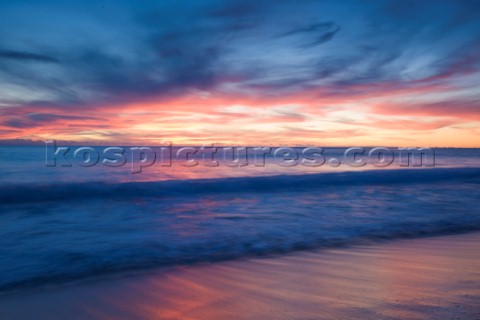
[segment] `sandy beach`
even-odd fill
[[[302,252],[280,256],[184,267],[97,281],[38,290],[3,294],[0,298],[0,319],[19,319],[480,319],[480,233],[469,234],[404,240],[342,249],[326,250],[315,252]]]

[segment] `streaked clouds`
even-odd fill
[[[248,144],[386,144],[451,145],[478,146],[480,118],[480,6],[472,1],[316,1],[312,0],[180,1],[0,1],[0,138],[18,138],[117,141],[171,140],[180,143],[202,142]]]

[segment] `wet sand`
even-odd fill
[[[4,294],[0,296],[0,319],[222,319],[402,319],[480,319],[480,232],[462,235],[405,240],[359,247],[311,252],[302,252],[280,256],[184,267],[132,276],[39,290]]]

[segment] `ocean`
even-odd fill
[[[0,147],[0,196],[1,202],[0,253],[0,292],[52,285],[110,275],[180,265],[235,259],[305,250],[346,246],[395,239],[459,233],[480,230],[480,149],[435,149],[435,164],[425,166],[402,166],[394,161],[389,166],[377,165],[354,166],[329,160],[341,159],[344,148],[325,148],[325,164],[317,166],[294,165],[290,166],[280,165],[275,156],[266,156],[264,165],[229,166],[220,161],[218,166],[201,165],[189,166],[175,158],[170,166],[153,164],[144,167],[140,173],[132,173],[132,164],[112,167],[102,165],[82,166],[81,161],[70,166],[48,165],[46,147],[10,147]],[[94,147],[101,154],[102,147]]]

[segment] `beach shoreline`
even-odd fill
[[[39,290],[26,290],[21,292],[7,293],[0,296],[0,318],[5,319],[223,319],[446,319],[480,319],[480,232],[466,234],[391,241],[384,243],[337,249],[330,249],[312,252],[299,252],[283,255],[193,266],[184,266],[95,282],[82,283]]]

